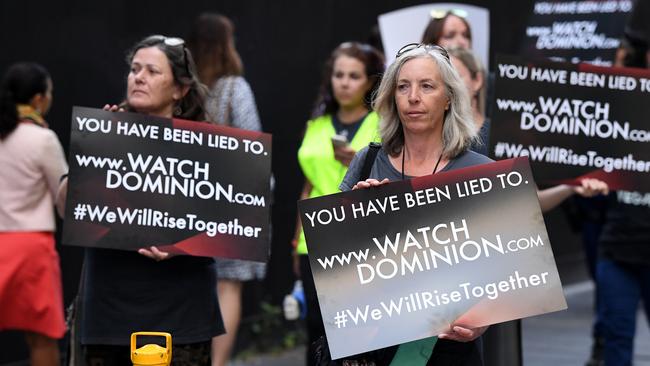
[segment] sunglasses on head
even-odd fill
[[[468,15],[467,11],[466,11],[462,9],[434,9],[430,11],[430,17],[437,20],[445,18],[449,14],[457,16],[461,18],[466,18]]]
[[[180,46],[185,44],[185,42],[183,39],[176,37],[167,37],[163,35],[153,35],[147,38],[150,40],[157,41],[165,44],[166,45],[174,47],[176,46]]]
[[[338,47],[339,49],[356,47],[357,48],[364,52],[371,52],[373,51],[373,47],[367,44],[358,42],[343,42],[345,43],[341,43]]]
[[[188,76],[192,75],[189,70],[189,66],[187,54],[187,50],[185,45],[185,41],[181,38],[177,37],[167,37],[163,35],[153,35],[149,37],[148,36],[148,40],[156,41],[164,44],[167,46],[173,47],[182,46],[183,48],[183,56],[184,60],[185,70]]]
[[[427,51],[433,50],[439,52],[443,56],[444,56],[447,61],[449,61],[449,55],[446,49],[440,46],[432,44],[415,43],[411,43],[401,47],[394,58],[398,58],[404,54],[408,52],[422,47]]]

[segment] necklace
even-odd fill
[[[404,146],[402,154],[401,173],[401,179],[404,180],[405,178],[404,172],[405,156],[405,146]],[[433,170],[432,174],[435,174],[439,165],[440,161],[441,163],[442,156],[443,154],[441,153],[437,161]]]

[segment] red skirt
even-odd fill
[[[54,235],[49,232],[0,232],[0,330],[11,329],[28,331],[38,333],[55,339],[62,338],[65,332],[62,289],[59,260],[55,247]]]

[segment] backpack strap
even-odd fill
[[[359,177],[359,181],[363,181],[369,178],[370,173],[376,159],[377,154],[380,149],[382,145],[380,143],[370,142],[365,159]]]

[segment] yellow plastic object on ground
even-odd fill
[[[130,346],[131,352],[131,360],[134,366],[168,366],[171,364],[172,356],[172,341],[171,334],[163,332],[136,332],[131,334],[131,342]],[[166,341],[165,347],[162,347],[156,344],[148,344],[136,349],[137,336],[155,336],[164,337]]]

